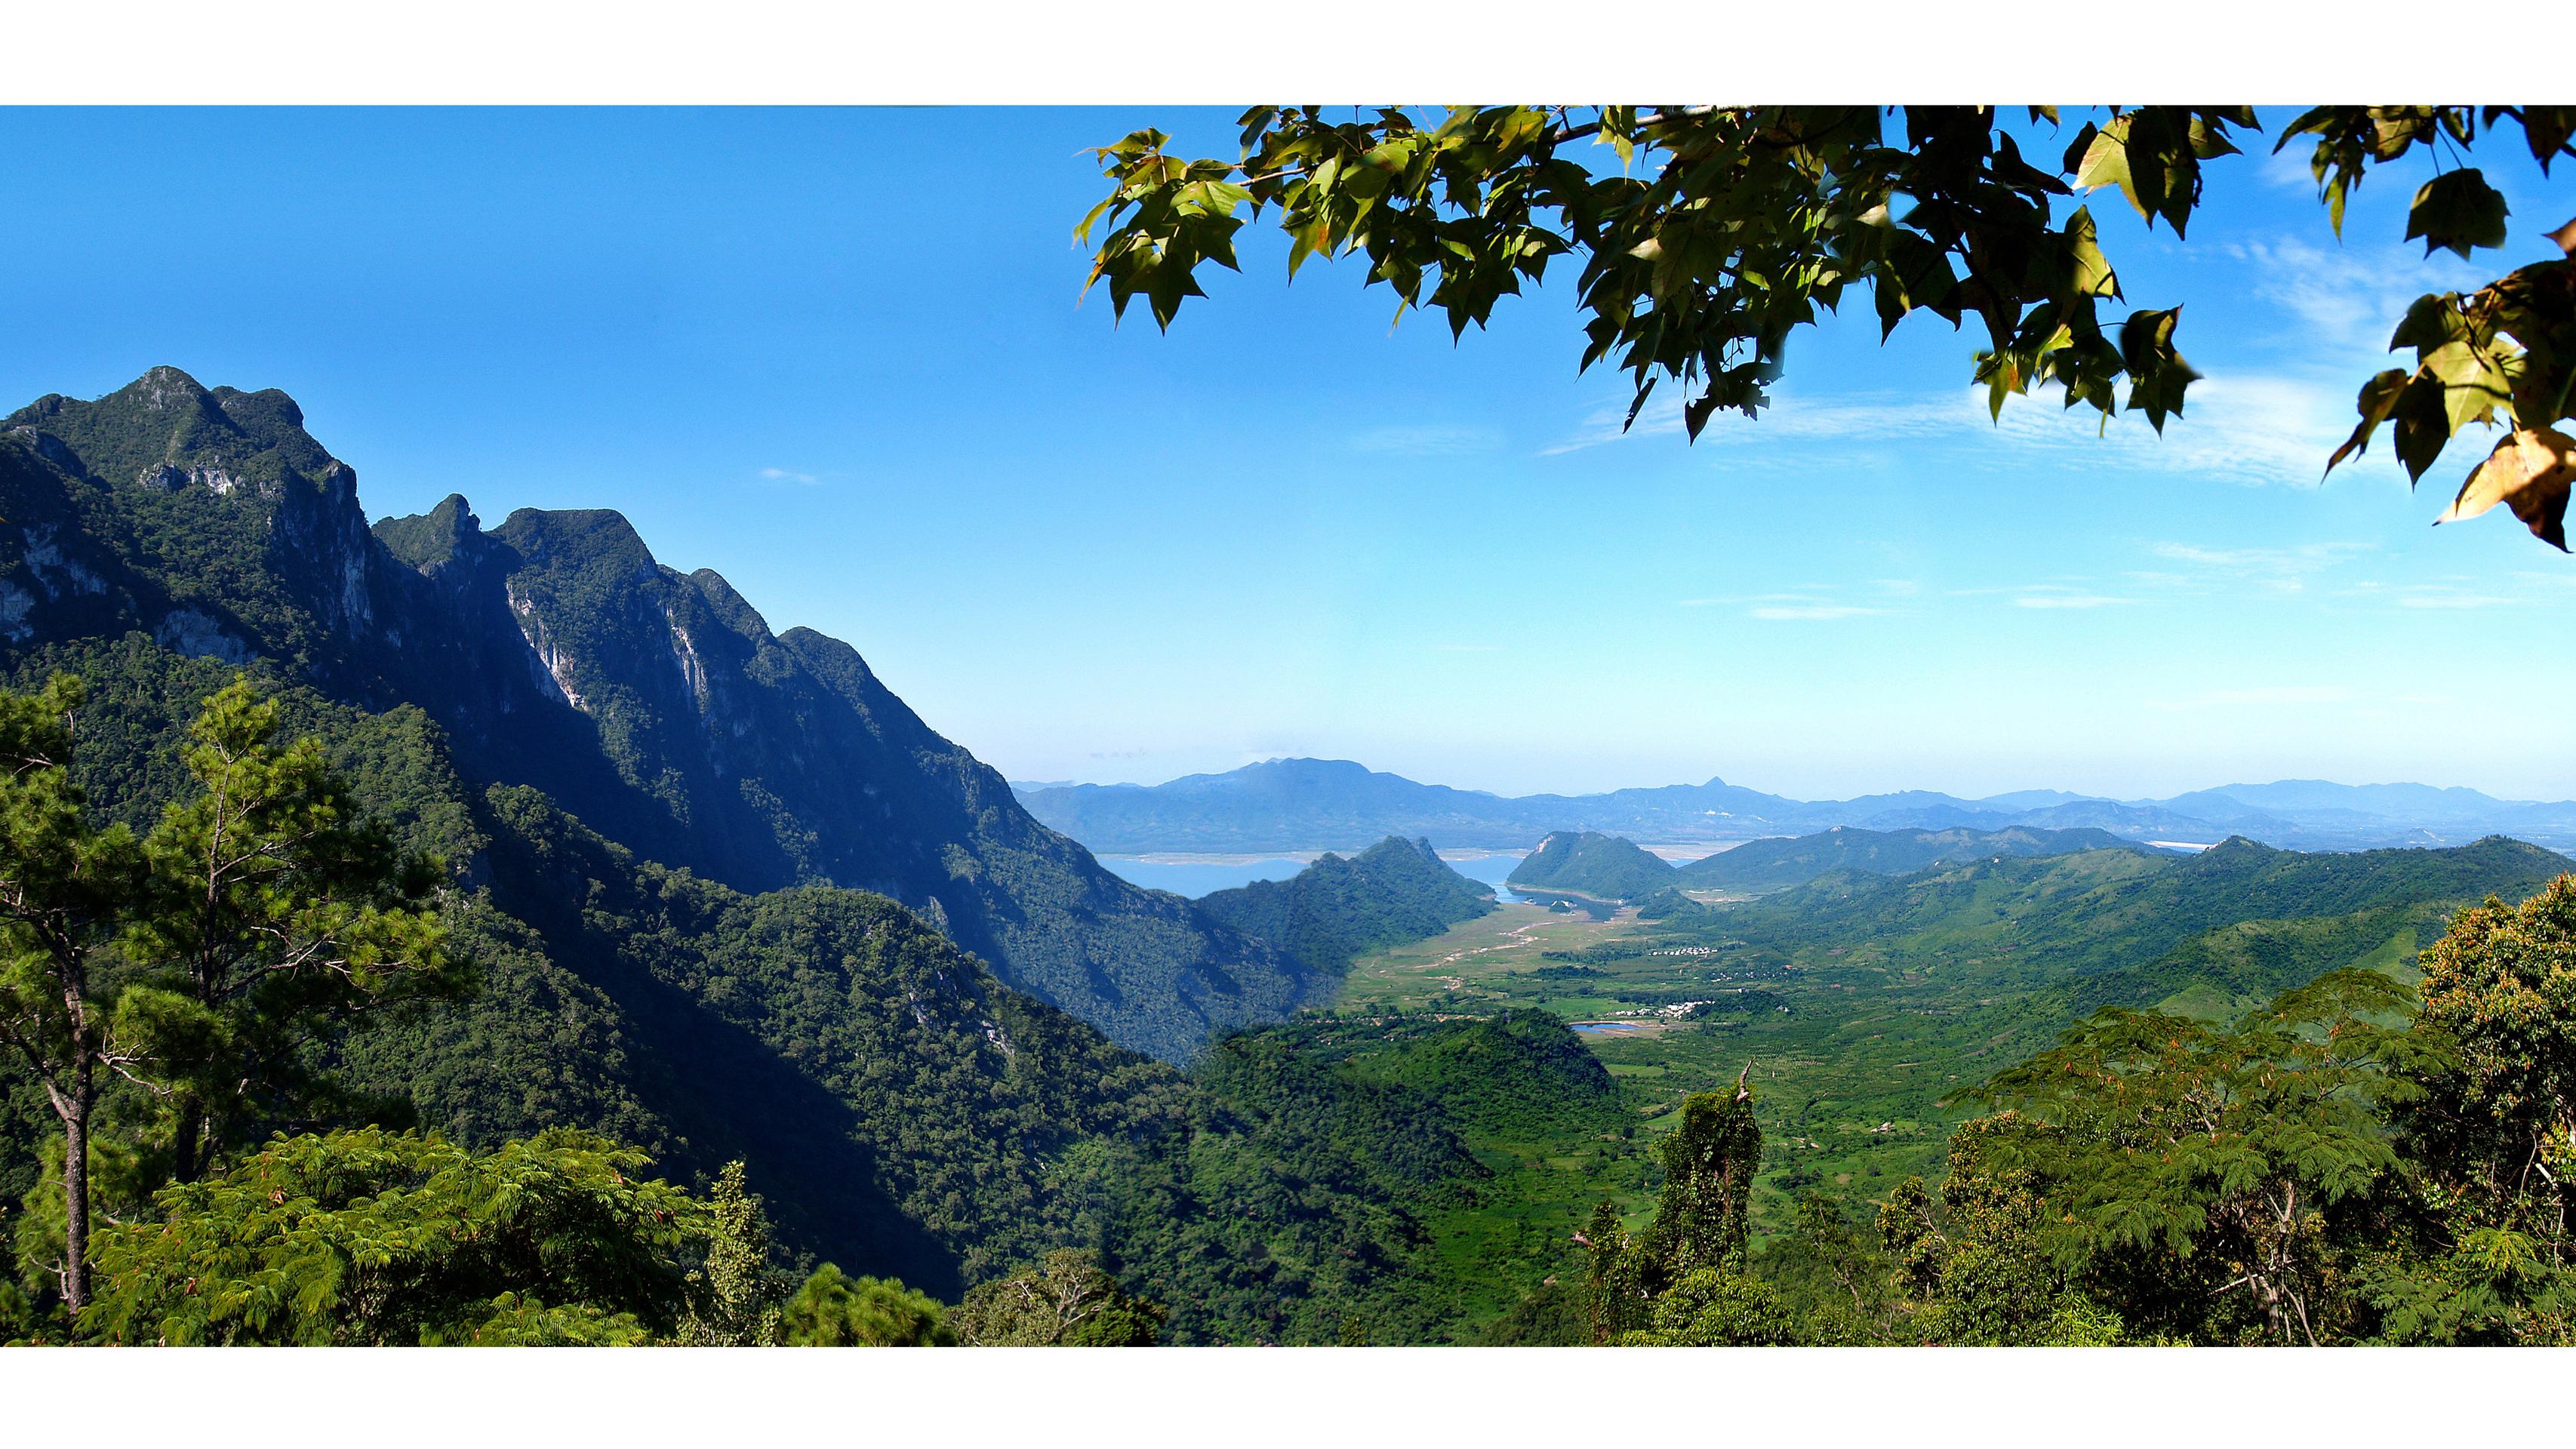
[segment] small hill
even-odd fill
[[[1288,881],[1260,881],[1200,898],[1199,911],[1243,936],[1271,944],[1313,972],[1338,974],[1363,952],[1431,937],[1494,909],[1490,891],[1441,862],[1428,840],[1389,838],[1349,859],[1327,853]]]
[[[1640,900],[1674,885],[1675,870],[1671,865],[1625,838],[1591,832],[1556,831],[1548,834],[1508,877],[1510,887],[1563,891],[1612,900]]]
[[[1717,889],[1757,894],[1791,888],[1833,871],[1848,870],[1888,876],[1907,875],[1932,866],[1982,858],[2060,855],[2084,850],[2125,847],[2128,843],[2104,830],[2089,828],[2058,830],[2017,827],[1988,831],[1959,828],[1878,831],[1838,826],[1813,835],[1753,841],[1677,868],[1675,884],[1686,888]]]

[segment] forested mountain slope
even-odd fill
[[[2126,846],[2126,841],[2099,829],[2052,830],[2018,827],[1996,831],[1911,829],[1887,831],[1839,827],[1812,835],[1752,841],[1677,867],[1673,882],[1677,887],[1757,893],[1786,889],[1830,872],[1846,870],[1893,876],[1910,874],[1934,865],[2005,856],[2038,856]]]
[[[1287,881],[1257,881],[1200,898],[1199,909],[1247,936],[1277,945],[1312,971],[1338,977],[1357,953],[1430,937],[1493,910],[1492,892],[1442,863],[1429,841],[1390,838],[1348,859],[1328,853]]]
[[[1676,872],[1671,865],[1625,838],[1591,832],[1558,831],[1548,834],[1506,879],[1510,887],[1571,892],[1606,900],[1638,900],[1674,886]]]
[[[1747,952],[1785,960],[1824,944],[1848,950],[1854,963],[1902,955],[1909,965],[1949,966],[1972,979],[2043,985],[2115,971],[2144,971],[2210,930],[2233,930],[2248,922],[2335,920],[2394,909],[2437,910],[2498,894],[2527,895],[2576,863],[2527,843],[2496,837],[2462,847],[2341,853],[2291,853],[2234,838],[2196,856],[2159,856],[2125,847],[2055,856],[1985,859],[1894,878],[1852,871],[1829,874],[1789,891],[1727,906],[1688,908],[1663,918],[1661,930],[1727,939]],[[2251,994],[2270,995],[2305,978],[2252,982]]]
[[[475,786],[459,772],[436,725],[414,706],[373,713],[290,683],[279,694],[289,732],[316,735],[367,809],[393,823],[404,846],[437,852],[460,868],[447,913],[454,952],[480,967],[480,989],[465,1001],[413,1007],[356,1033],[331,1053],[348,1118],[421,1124],[478,1150],[560,1125],[592,1129],[645,1148],[675,1180],[705,1182],[727,1160],[744,1159],[792,1258],[900,1277],[945,1299],[1059,1246],[1093,1248],[1130,1285],[1169,1306],[1175,1341],[1335,1341],[1348,1332],[1437,1340],[1472,1328],[1417,1288],[1434,1274],[1427,1217],[1472,1203],[1490,1174],[1470,1149],[1477,1112],[1461,1118],[1432,1091],[1308,1061],[1259,1035],[1219,1037],[1191,1075],[1113,1044],[1086,1023],[1008,987],[913,913],[876,894],[814,884],[754,895],[634,856],[527,786]],[[143,824],[180,790],[172,748],[199,701],[234,671],[130,637],[29,652],[10,683],[75,668],[92,686],[76,773],[103,816]],[[41,1146],[57,1130],[36,1086],[13,1063],[0,1066],[0,1203],[32,1198]],[[1488,1053],[1480,1097],[1507,1090],[1519,1068]],[[1536,1059],[1580,1050],[1561,1029],[1524,1047]]]
[[[921,722],[844,643],[801,629],[778,635],[719,576],[664,568],[616,513],[522,511],[487,533],[459,496],[427,515],[366,527],[351,470],[314,440],[284,393],[207,389],[163,367],[95,403],[49,396],[7,418],[0,460],[0,662],[47,647],[140,634],[174,653],[238,664],[261,661],[335,699],[373,709],[414,704],[448,733],[458,770],[471,781],[532,786],[638,855],[750,891],[821,882],[876,890],[922,912],[1013,983],[1092,1021],[1124,1045],[1178,1059],[1216,1028],[1280,1016],[1328,988],[1293,960],[1101,869],[1085,849],[1030,818],[998,775]]]

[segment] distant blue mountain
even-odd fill
[[[1719,845],[1847,827],[1875,830],[2100,830],[2128,840],[2212,844],[2234,834],[2281,848],[2312,850],[2449,845],[2501,833],[2548,846],[2576,846],[2576,804],[2501,801],[2473,790],[2406,783],[2353,786],[2310,780],[2227,785],[2168,798],[2124,801],[2052,790],[2025,790],[1974,800],[1928,791],[1893,792],[1840,801],[1800,801],[1711,779],[1701,784],[1624,789],[1600,794],[1509,796],[1422,783],[1346,761],[1276,759],[1217,774],[1190,775],[1161,785],[1013,784],[1022,803],[1042,822],[1101,852],[1355,850],[1392,836],[1430,839],[1443,848],[1528,849],[1550,831],[1587,831],[1658,843]]]

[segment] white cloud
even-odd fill
[[[816,484],[820,479],[814,474],[794,471],[773,467],[764,467],[759,472],[759,476],[767,480],[809,485]]]
[[[2254,295],[2287,311],[2302,327],[2273,334],[2275,342],[2316,353],[2330,349],[2356,355],[2336,362],[2369,363],[2385,354],[2391,333],[2413,300],[2424,293],[2474,288],[2483,282],[2476,269],[2446,251],[2427,258],[2411,244],[2349,240],[2323,248],[2296,237],[2285,236],[2228,246],[2227,252],[2255,269]]]

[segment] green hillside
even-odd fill
[[[1427,841],[1390,838],[1349,858],[1327,853],[1288,881],[1259,881],[1199,898],[1200,911],[1246,937],[1275,945],[1312,972],[1337,979],[1353,957],[1362,952],[1434,936],[1492,909],[1491,891],[1446,866]]]
[[[2036,856],[2125,847],[2128,843],[2098,828],[2051,830],[2022,827],[1985,831],[1960,828],[1880,831],[1839,827],[1811,835],[1752,841],[1677,867],[1673,884],[1682,888],[1761,894],[1790,888],[1835,871],[1851,871],[1890,876],[1910,874],[1935,865],[2002,856]]]
[[[1548,834],[1508,877],[1507,884],[1516,889],[1569,892],[1605,900],[1637,900],[1674,885],[1675,868],[1625,838],[1591,832],[1559,831]]]

